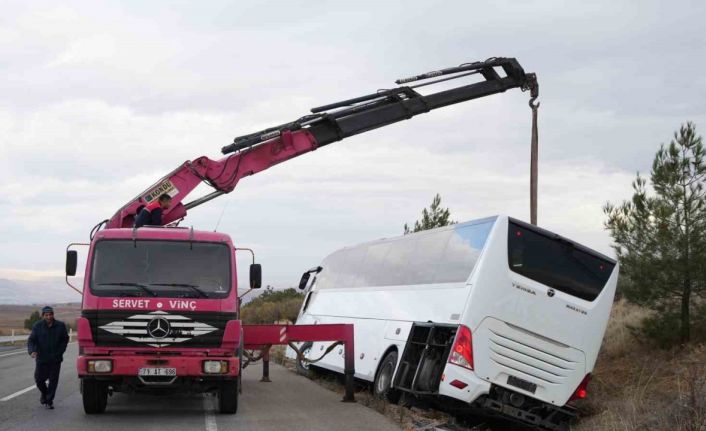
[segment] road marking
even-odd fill
[[[27,353],[27,351],[26,349],[22,349],[20,350],[12,351],[9,353],[7,353],[0,355],[0,358],[3,357],[14,355],[22,353]]]
[[[206,393],[203,396],[203,401],[205,417],[205,431],[217,431],[217,427],[216,418],[214,412],[213,397]]]
[[[22,353],[27,353],[26,347],[25,349],[15,350],[4,354],[0,354],[0,358],[14,355]],[[75,344],[76,344],[76,340],[72,342],[68,343],[68,345]]]
[[[10,400],[11,399],[21,395],[30,391],[36,388],[35,384],[31,386],[16,392],[3,398],[0,398],[0,402],[5,402]]]

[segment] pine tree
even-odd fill
[[[603,209],[608,218],[605,224],[614,240],[614,248],[621,264],[621,275],[625,280],[621,285],[622,292],[628,299],[657,311],[657,317],[652,320],[653,333],[663,338],[677,335],[680,342],[685,343],[691,340],[692,310],[695,295],[706,293],[706,191],[705,187],[706,170],[705,155],[701,137],[697,136],[694,124],[689,122],[681,127],[668,146],[662,145],[655,156],[650,177],[653,192],[648,189],[646,180],[638,174],[633,184],[634,193],[631,201],[625,201],[619,207],[607,203]],[[672,325],[678,326],[678,334],[674,334]]]
[[[439,194],[436,194],[429,209],[424,208],[422,211],[422,217],[421,221],[415,221],[414,227],[411,231],[409,227],[405,222],[404,229],[404,234],[407,234],[449,225],[457,223],[450,220],[450,210],[447,208],[441,208],[441,198]]]

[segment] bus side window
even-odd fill
[[[454,228],[445,249],[435,276],[435,283],[454,282],[462,282],[466,281],[474,268],[483,247],[487,239],[493,224],[492,222],[482,223]]]

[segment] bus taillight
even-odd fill
[[[587,394],[587,387],[590,380],[591,375],[590,373],[586,375],[570,398],[569,401],[586,398]]]
[[[455,340],[449,356],[448,362],[473,370],[474,368],[472,344],[472,334],[469,328],[463,325],[459,325],[459,328],[456,334]]]

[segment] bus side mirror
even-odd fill
[[[250,264],[250,289],[260,289],[262,282],[262,270],[260,264]]]
[[[302,276],[298,287],[300,290],[304,290],[306,287],[310,278],[311,273],[309,272],[305,272]]]
[[[68,250],[66,253],[66,261],[65,270],[67,276],[73,276],[76,274],[77,264],[77,251],[73,250]]]

